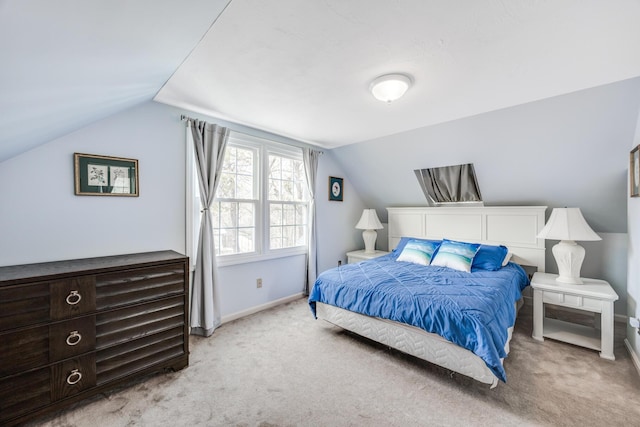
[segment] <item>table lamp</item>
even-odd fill
[[[558,266],[559,274],[555,281],[571,284],[582,284],[580,277],[580,271],[585,255],[585,249],[574,241],[595,241],[601,239],[589,226],[585,220],[579,208],[554,208],[548,221],[544,227],[536,237],[541,238],[561,241],[552,247],[552,252]]]
[[[365,253],[368,254],[375,253],[375,244],[377,237],[376,229],[382,229],[383,227],[377,216],[375,209],[364,209],[362,215],[355,228],[358,229],[363,229],[363,238],[365,245]]]

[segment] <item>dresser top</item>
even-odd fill
[[[174,251],[173,250],[129,254],[59,261],[0,267],[0,286],[25,282],[36,280],[40,281],[52,277],[58,277],[68,275],[76,275],[84,273],[90,273],[95,274],[129,266],[145,266],[170,261],[185,261],[187,257]]]

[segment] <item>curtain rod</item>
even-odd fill
[[[180,119],[181,121],[186,122],[190,120],[198,120],[200,119],[195,119],[181,114]],[[238,133],[252,137],[256,137],[264,139],[267,139],[254,135],[253,135],[243,132],[231,129],[234,132]],[[298,145],[279,141],[271,141],[278,143],[286,145],[293,146],[299,148],[304,148]],[[318,151],[320,155],[324,155],[324,152],[319,150],[315,150]],[[307,145],[311,146],[310,145],[310,144],[301,143]]]

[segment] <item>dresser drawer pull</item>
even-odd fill
[[[66,343],[70,346],[74,346],[78,344],[82,340],[82,336],[77,332],[79,331],[71,331],[66,339]]]
[[[66,380],[66,382],[70,385],[74,385],[79,382],[82,378],[82,374],[77,370],[79,369],[75,369],[71,371]]]
[[[68,305],[75,305],[79,303],[82,298],[82,296],[76,290],[72,290],[68,296],[66,297],[66,301]]]

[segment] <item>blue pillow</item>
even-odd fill
[[[432,260],[431,265],[446,267],[465,272],[470,272],[473,260],[481,245],[477,244],[449,240],[447,239],[443,239],[442,243]]]
[[[411,239],[406,241],[402,250],[396,260],[397,261],[401,261],[410,262],[422,265],[429,265],[433,255],[437,250],[441,242],[439,241],[416,239]]]
[[[480,270],[496,271],[500,269],[508,252],[507,247],[500,245],[498,246],[482,244],[480,247],[473,260],[471,271]]]

